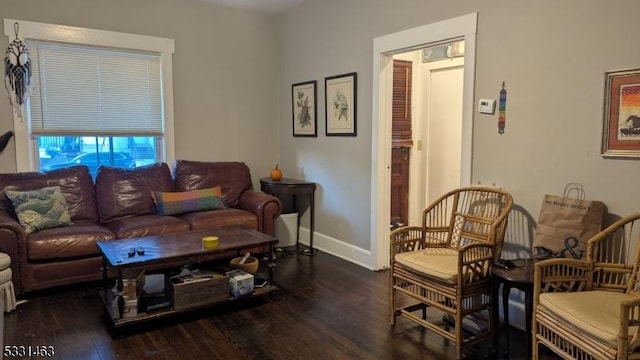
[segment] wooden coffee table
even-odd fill
[[[118,272],[117,281],[118,290],[123,290],[122,270],[126,268],[156,269],[164,269],[189,264],[196,264],[218,259],[225,253],[234,252],[238,255],[241,250],[248,250],[263,246],[269,246],[268,271],[268,282],[266,286],[254,289],[253,297],[269,294],[277,288],[272,284],[274,263],[273,255],[273,245],[279,241],[275,238],[244,226],[192,231],[185,233],[155,235],[136,238],[99,241],[97,245],[103,257],[103,276],[106,287],[108,283],[108,272],[111,268]],[[138,323],[204,307],[196,306],[192,308],[176,310],[164,310],[151,313],[143,313],[131,318],[112,318],[114,327]],[[214,248],[204,248],[202,244],[202,237],[212,235],[219,236],[219,245]],[[129,256],[130,249],[143,249],[144,252]],[[119,311],[122,315],[122,304]],[[216,304],[212,303],[205,306],[211,306]],[[229,297],[228,301],[234,301]]]

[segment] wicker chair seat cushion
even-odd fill
[[[395,255],[395,261],[404,267],[410,270],[421,274],[425,276],[456,285],[458,274],[458,253],[455,249],[447,248],[428,248],[420,250],[401,253]]]
[[[572,292],[556,292],[540,294],[539,304],[547,308],[563,321],[574,326],[581,333],[577,336],[588,336],[601,341],[612,347],[617,347],[617,339],[620,322],[620,305],[623,301],[635,299],[635,295],[623,293],[599,290],[594,291]],[[631,337],[637,331],[637,327],[630,327],[629,332]]]

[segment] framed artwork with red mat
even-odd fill
[[[602,144],[601,155],[605,157],[640,157],[640,69],[623,70],[605,72],[605,89],[604,112]]]

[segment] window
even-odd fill
[[[37,136],[39,165],[40,170],[47,171],[77,165],[86,165],[94,179],[97,174],[98,168],[103,165],[119,167],[129,169],[154,163],[159,159],[153,142],[156,138],[148,136],[131,137],[95,136],[42,136]]]
[[[14,115],[18,171],[55,169],[79,164],[87,166],[94,177],[100,165],[133,168],[159,161],[173,162],[173,120],[171,58],[173,51],[173,40],[137,35],[4,19],[5,33],[11,40],[14,35],[13,24],[19,22],[20,36],[26,43],[30,53],[33,91],[28,103],[27,121],[22,121]]]

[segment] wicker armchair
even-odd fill
[[[534,313],[532,325],[533,359],[539,359],[540,343],[565,359],[640,359],[640,292],[640,279],[638,272],[638,264],[640,260],[640,247],[637,243],[640,227],[640,212],[619,220],[597,234],[587,242],[587,260],[561,259],[550,259],[536,263],[534,282]],[[626,249],[635,247],[634,261],[629,264],[626,260],[630,253]]]
[[[440,197],[423,212],[422,227],[411,226],[395,229],[391,234],[391,300],[391,324],[395,326],[396,316],[403,316],[456,343],[457,359],[463,358],[463,346],[490,339],[496,326],[491,323],[491,268],[494,260],[500,257],[508,214],[514,204],[511,194],[499,189],[480,187],[468,187],[454,190]],[[463,320],[467,317],[479,319],[485,326],[475,333],[463,330]],[[443,317],[427,316],[427,306],[441,310],[454,325],[452,330],[448,321],[443,322]]]

